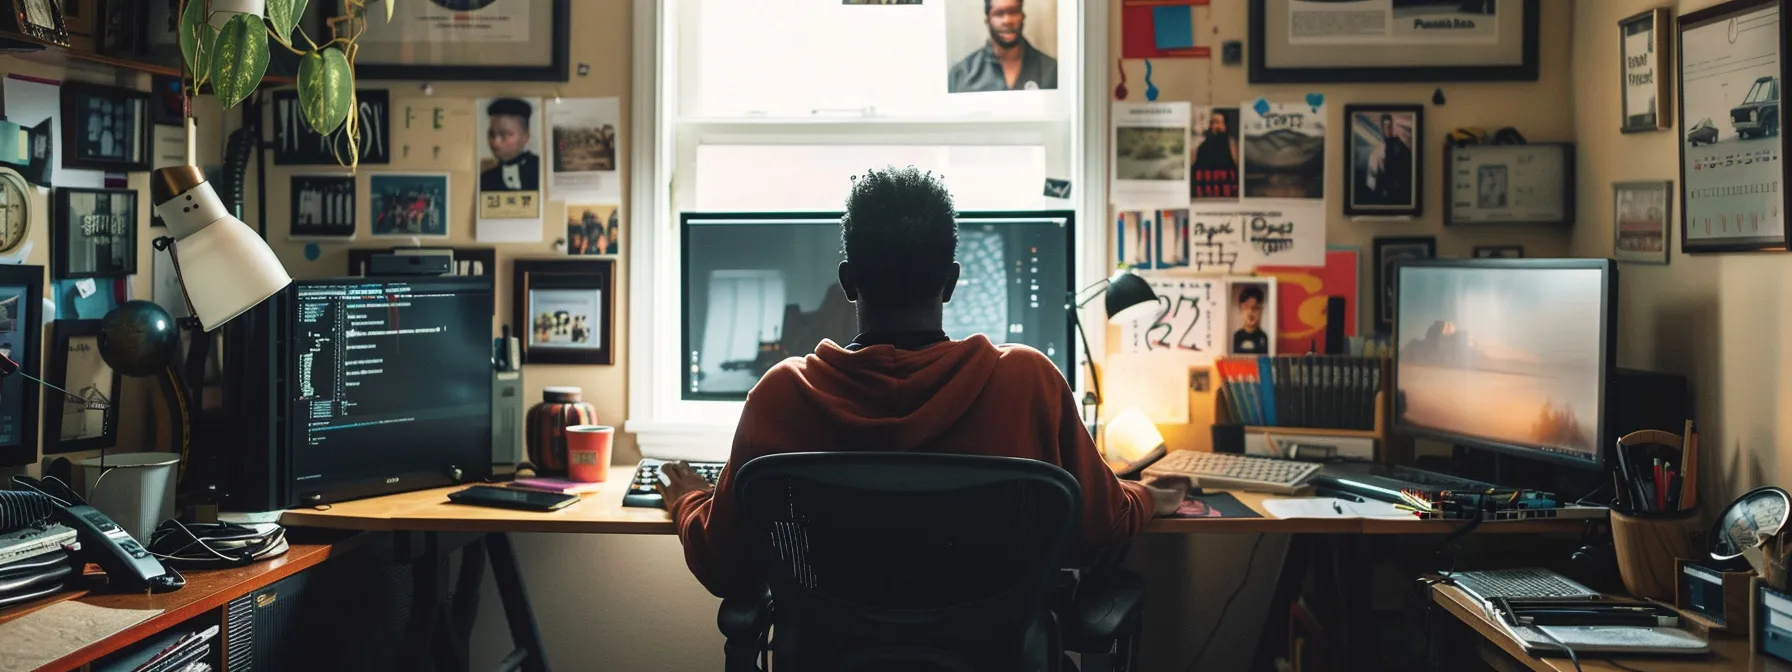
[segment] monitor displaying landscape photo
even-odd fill
[[[1598,268],[1566,268],[1460,265],[1412,265],[1399,269],[1395,338],[1399,402],[1396,418],[1401,425],[1483,444],[1534,449],[1561,456],[1593,461],[1598,460],[1605,329],[1605,272]]]

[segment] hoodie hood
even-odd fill
[[[913,350],[902,350],[890,345],[872,345],[852,352],[828,339],[821,342],[813,353],[792,368],[796,379],[796,395],[807,398],[842,430],[871,446],[886,450],[910,450],[926,444],[954,426],[984,392],[994,375],[1001,352],[984,336],[976,335],[961,341],[948,341]]]

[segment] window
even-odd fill
[[[637,433],[646,454],[714,459],[724,453],[739,412],[739,402],[680,400],[680,284],[678,222],[682,212],[806,212],[840,210],[851,177],[871,167],[912,164],[943,175],[962,211],[1078,210],[1078,277],[1100,277],[1105,188],[1072,201],[1044,196],[1046,178],[1101,185],[1104,174],[1081,129],[1108,104],[1101,92],[1086,92],[1082,50],[1105,35],[1105,6],[1080,0],[1027,0],[1024,34],[1031,43],[1056,45],[1057,89],[949,94],[947,84],[949,68],[988,40],[981,0],[934,0],[918,5],[845,5],[836,0],[636,0],[635,112],[637,139],[633,167],[634,259],[630,279],[630,431]]]

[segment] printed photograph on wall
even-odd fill
[[[1276,279],[1272,277],[1255,278],[1233,278],[1227,280],[1227,324],[1230,329],[1227,353],[1231,355],[1276,355]]]
[[[1187,209],[1156,211],[1157,227],[1157,268],[1179,268],[1188,266],[1190,262],[1189,254],[1190,214]]]
[[[519,98],[480,99],[477,103],[477,128],[482,137],[479,165],[480,217],[486,219],[539,219],[543,173],[541,119],[536,100]]]
[[[448,174],[412,174],[378,173],[369,176],[370,212],[373,219],[373,235],[401,237],[447,237],[450,178]]]
[[[1378,237],[1373,240],[1373,286],[1375,298],[1375,311],[1378,333],[1387,333],[1392,328],[1397,296],[1396,278],[1394,272],[1396,266],[1400,261],[1436,258],[1436,238],[1431,236],[1410,236],[1406,237]]]
[[[289,238],[299,240],[314,239],[353,240],[356,232],[356,192],[354,175],[292,175],[290,188],[291,212]]]
[[[1351,215],[1417,216],[1421,213],[1423,150],[1422,108],[1417,105],[1348,105],[1344,112],[1350,129],[1345,165],[1347,171],[1345,213]]]
[[[150,94],[136,90],[69,81],[61,86],[63,167],[126,171],[146,171],[150,169]]]
[[[1679,17],[1679,52],[1678,100],[1684,129],[1680,148],[1681,233],[1683,253],[1762,250],[1784,247],[1787,242],[1785,219],[1792,196],[1784,187],[1785,137],[1779,132],[1782,119],[1780,104],[1785,45],[1780,2],[1730,2]]]
[[[1152,267],[1155,238],[1153,234],[1156,211],[1128,211],[1117,214],[1117,239],[1115,249],[1119,265],[1135,269],[1148,269]]]
[[[1191,200],[1236,201],[1239,197],[1240,182],[1239,167],[1239,107],[1196,107],[1192,109],[1191,130],[1195,147],[1191,170]]]
[[[0,376],[0,465],[12,466],[33,463],[38,457],[37,415],[41,387],[26,378],[39,375],[42,356],[38,350],[43,327],[44,268],[40,266],[0,266],[0,354],[19,363],[19,375]]]
[[[1662,130],[1671,127],[1671,118],[1666,108],[1669,89],[1664,65],[1668,49],[1669,13],[1666,8],[1655,8],[1629,17],[1619,22],[1622,71],[1622,132]]]
[[[122,277],[136,272],[137,262],[138,193],[134,190],[58,188],[54,191],[55,202],[53,236],[54,278],[63,279]]]
[[[613,204],[591,205],[567,204],[566,209],[566,253],[573,256],[617,256],[622,248],[622,232],[618,219],[619,206]]]
[[[1524,247],[1519,245],[1488,245],[1486,246],[1476,246],[1472,248],[1472,257],[1488,259],[1515,259],[1524,258]]]
[[[553,200],[619,201],[621,196],[618,168],[618,129],[620,122],[619,98],[603,98],[560,98],[546,101],[547,121],[551,134],[549,180]]]
[[[1672,183],[1667,181],[1615,182],[1614,187],[1614,259],[1623,262],[1669,264],[1669,233],[1672,209]]]
[[[1243,120],[1243,148],[1244,198],[1279,198],[1320,200],[1324,198],[1325,138],[1325,106],[1306,103],[1271,103],[1261,98],[1245,109]]]
[[[517,259],[512,264],[512,328],[524,333],[523,364],[612,364],[614,281],[615,261],[607,259]]]
[[[943,4],[946,13],[947,89],[952,94],[996,91],[1049,90],[1058,89],[1058,0],[934,0]],[[1011,71],[1005,65],[1017,61],[1019,66]]]
[[[118,398],[122,377],[101,358],[99,344],[102,321],[97,319],[58,319],[53,324],[53,352],[63,353],[62,357],[52,357],[46,381],[70,393],[51,391],[45,395],[45,453],[63,453],[108,447],[114,444],[117,436],[117,407],[113,402]]]

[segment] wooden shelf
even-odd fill
[[[100,66],[113,69],[174,77],[183,76],[183,67],[148,62],[97,53],[92,48],[92,38],[73,35],[69,46],[43,41],[24,34],[0,31],[0,55],[8,55],[24,60],[60,67]],[[295,76],[270,76],[263,78],[266,86],[290,86],[296,82]],[[274,72],[282,57],[271,53],[270,72]],[[279,53],[286,53],[283,47]]]
[[[1374,403],[1374,428],[1369,430],[1245,425],[1245,433],[1261,433],[1280,436],[1347,437],[1369,439],[1375,442],[1375,461],[1385,464],[1390,464],[1410,458],[1409,442],[1398,440],[1391,429],[1391,415],[1392,405],[1391,392],[1385,385],[1386,381],[1392,381],[1391,360],[1383,360],[1381,378],[1385,386],[1376,392]],[[1214,420],[1216,424],[1231,423],[1231,414],[1225,385],[1220,385],[1214,397],[1215,401]]]

